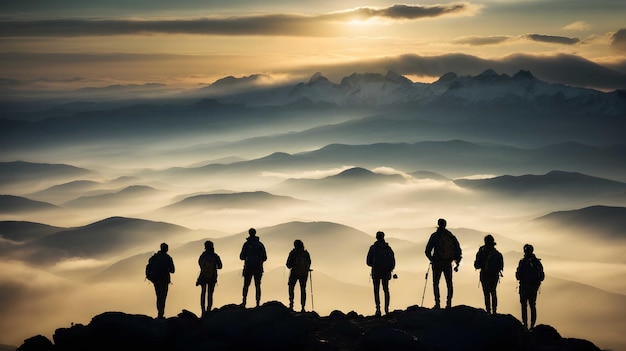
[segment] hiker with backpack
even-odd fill
[[[213,295],[217,280],[217,270],[222,268],[222,262],[219,255],[214,252],[214,245],[212,241],[207,240],[204,244],[205,251],[199,256],[198,263],[200,267],[200,272],[195,285],[201,287],[201,293],[200,300],[202,315],[205,315],[206,313],[211,311],[213,303]]]
[[[496,290],[499,279],[501,277],[504,263],[502,254],[495,248],[496,244],[494,237],[489,234],[484,237],[484,245],[479,248],[474,263],[475,269],[480,269],[480,280],[482,287],[486,309],[487,313],[491,313],[496,314],[497,308],[497,295]]]
[[[371,275],[373,283],[374,296],[376,311],[374,316],[381,316],[380,301],[379,293],[381,282],[382,284],[384,295],[384,308],[385,314],[389,313],[390,294],[389,289],[389,281],[392,276],[392,272],[395,267],[395,256],[393,251],[389,245],[384,239],[385,233],[379,230],[376,234],[376,241],[369,249],[366,260],[367,265],[371,267]]]
[[[530,306],[531,318],[530,325],[530,329],[533,329],[535,325],[537,316],[536,307],[536,301],[539,288],[545,277],[542,262],[534,255],[534,247],[529,244],[525,244],[523,248],[524,252],[524,256],[519,262],[516,272],[516,278],[519,282],[519,290],[522,313],[522,321],[525,328],[528,329],[527,306]]]
[[[256,306],[260,306],[261,290],[261,280],[263,272],[263,264],[267,259],[266,251],[264,246],[256,235],[256,231],[254,228],[250,228],[248,232],[249,236],[243,246],[240,255],[240,259],[244,261],[243,276],[244,278],[242,306],[245,307],[249,288],[252,279],[254,278],[255,288]]]
[[[164,318],[165,303],[167,297],[169,284],[171,283],[171,278],[170,274],[175,272],[175,269],[172,257],[167,253],[169,248],[165,242],[160,245],[160,250],[151,257],[146,267],[146,278],[153,283],[156,295],[156,305],[158,314],[157,318],[161,319]]]
[[[447,287],[447,297],[446,308],[450,308],[453,295],[452,268],[452,262],[457,263],[453,271],[457,272],[462,257],[462,253],[460,245],[457,239],[446,227],[447,223],[445,219],[439,219],[437,229],[430,237],[425,249],[425,253],[432,266],[433,276],[433,285],[435,301],[434,309],[440,309],[440,293],[439,284],[442,272],[444,275]]]
[[[303,242],[300,240],[294,240],[294,249],[291,250],[286,261],[286,267],[290,269],[290,274],[288,280],[289,309],[293,311],[294,299],[294,293],[296,282],[298,282],[300,287],[301,312],[305,312],[306,296],[306,286],[311,264],[311,260],[309,252],[305,250]]]

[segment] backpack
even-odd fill
[[[503,270],[503,259],[501,254],[497,250],[493,249],[487,256],[482,270],[493,275],[497,275],[501,271]]]
[[[215,254],[206,254],[200,262],[200,277],[208,279],[216,278],[217,274],[217,262]]]
[[[160,277],[160,263],[156,253],[152,256],[151,256],[145,269],[145,275],[148,280],[153,283],[157,281]]]
[[[474,267],[477,269],[481,269],[482,272],[489,273],[492,275],[496,275],[503,270],[503,259],[501,254],[494,248],[487,252],[487,249],[480,250],[474,263]]]
[[[439,244],[437,250],[437,252],[440,258],[446,261],[453,261],[455,254],[455,244],[454,237],[448,231],[444,230],[445,231],[440,231],[439,236]]]
[[[541,262],[535,257],[528,259],[521,259],[518,269],[516,273],[516,278],[521,282],[525,283],[529,283],[540,284],[544,280],[545,276]]]
[[[309,272],[311,261],[307,251],[297,252],[293,260],[293,264],[292,271],[295,276],[306,276]]]
[[[386,245],[382,247],[376,247],[376,252],[374,260],[374,267],[376,271],[381,272],[391,272],[395,267],[395,260],[393,251],[389,245]]]
[[[261,267],[264,260],[264,248],[260,241],[256,240],[249,240],[245,259],[245,266],[250,267]]]

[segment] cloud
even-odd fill
[[[539,42],[559,44],[569,45],[573,45],[579,43],[580,39],[576,38],[572,38],[560,36],[545,35],[537,34],[529,34],[524,37],[530,40]]]
[[[626,53],[626,29],[620,29],[612,35],[611,40],[611,47],[615,50],[619,52]]]
[[[572,23],[571,23],[563,27],[563,29],[567,30],[580,31],[588,30],[592,28],[593,27],[589,24],[583,21],[577,21]]]
[[[454,40],[453,43],[457,44],[477,46],[490,45],[494,45],[503,43],[511,40],[511,37],[507,36],[491,36],[487,37],[465,37]]]
[[[346,11],[330,13],[313,16],[297,14],[275,14],[229,17],[217,17],[186,19],[138,20],[130,19],[56,19],[21,21],[23,20],[8,20],[0,21],[0,32],[2,37],[62,37],[130,35],[169,34],[226,35],[232,36],[253,35],[313,36],[318,37],[333,36],[341,34],[342,25],[353,20],[366,20],[374,18],[381,18],[389,20],[414,20],[462,13],[473,14],[479,7],[466,4],[451,4],[432,6],[395,5],[390,7],[377,9],[364,7]]]

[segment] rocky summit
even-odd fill
[[[184,309],[178,316],[165,319],[155,319],[149,316],[128,314],[121,312],[108,312],[95,316],[88,325],[77,324],[70,327],[57,329],[53,336],[53,342],[40,334],[28,339],[17,349],[21,351],[114,350],[293,350],[446,350],[453,351],[468,350],[573,350],[581,351],[601,350],[590,342],[585,340],[561,337],[555,328],[547,325],[538,325],[530,332],[525,330],[520,322],[511,315],[489,315],[484,310],[462,305],[443,310],[436,310],[412,306],[403,311],[398,310],[381,317],[365,316],[352,312],[346,313],[336,310],[326,316],[320,316],[314,312],[299,313],[291,311],[281,303],[272,301],[250,310],[236,305],[227,305],[200,317]]]

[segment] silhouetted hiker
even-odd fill
[[[249,236],[243,246],[240,255],[240,259],[244,261],[243,276],[244,278],[242,306],[245,307],[247,298],[248,291],[252,278],[254,278],[256,293],[256,306],[260,306],[261,290],[261,280],[263,272],[263,262],[267,260],[266,250],[264,246],[256,235],[256,231],[253,227],[248,230]]]
[[[169,248],[165,242],[160,245],[160,250],[150,258],[147,266],[146,267],[146,276],[154,285],[156,296],[156,305],[158,313],[158,318],[164,318],[165,303],[167,298],[168,288],[171,281],[170,273],[174,273],[175,271],[173,260],[167,253]]]
[[[200,267],[200,272],[195,286],[201,286],[201,291],[200,302],[203,316],[207,312],[211,312],[213,301],[213,295],[216,283],[217,283],[218,269],[222,269],[222,263],[219,255],[215,253],[213,241],[205,241],[204,245],[205,251],[200,256],[198,260],[198,264]]]
[[[497,295],[496,290],[503,267],[503,256],[495,247],[496,243],[492,235],[488,235],[484,237],[484,245],[479,248],[474,263],[475,269],[480,269],[480,280],[482,287],[486,309],[487,313],[491,313],[496,314],[497,306]]]
[[[516,279],[520,281],[519,290],[522,313],[522,321],[526,329],[528,329],[527,306],[530,305],[531,319],[530,329],[534,328],[536,321],[537,314],[536,309],[536,304],[537,294],[542,281],[544,280],[545,276],[541,262],[534,254],[534,247],[529,244],[525,244],[523,248],[524,252],[524,256],[519,262],[516,272]]]
[[[303,242],[300,240],[294,240],[294,249],[291,250],[286,261],[286,266],[291,270],[288,281],[289,305],[289,309],[293,309],[294,301],[294,289],[297,281],[298,283],[299,281],[301,302],[301,312],[305,312],[306,296],[306,288],[307,280],[311,264],[310,254],[305,250]]]
[[[439,219],[437,230],[430,237],[426,247],[425,253],[429,260],[433,271],[433,283],[435,302],[435,309],[440,309],[440,296],[439,281],[443,272],[447,287],[447,297],[446,308],[450,308],[453,295],[452,268],[452,262],[455,261],[456,263],[454,270],[457,271],[462,257],[462,253],[461,248],[457,239],[446,227],[447,223],[445,219]]]
[[[384,238],[385,233],[379,230],[376,234],[376,241],[369,249],[366,261],[367,265],[371,267],[371,275],[373,283],[374,297],[376,308],[375,316],[381,316],[379,291],[381,282],[383,288],[385,304],[384,306],[385,314],[389,313],[390,294],[389,289],[389,281],[391,278],[391,274],[395,266],[395,256],[393,251]]]

